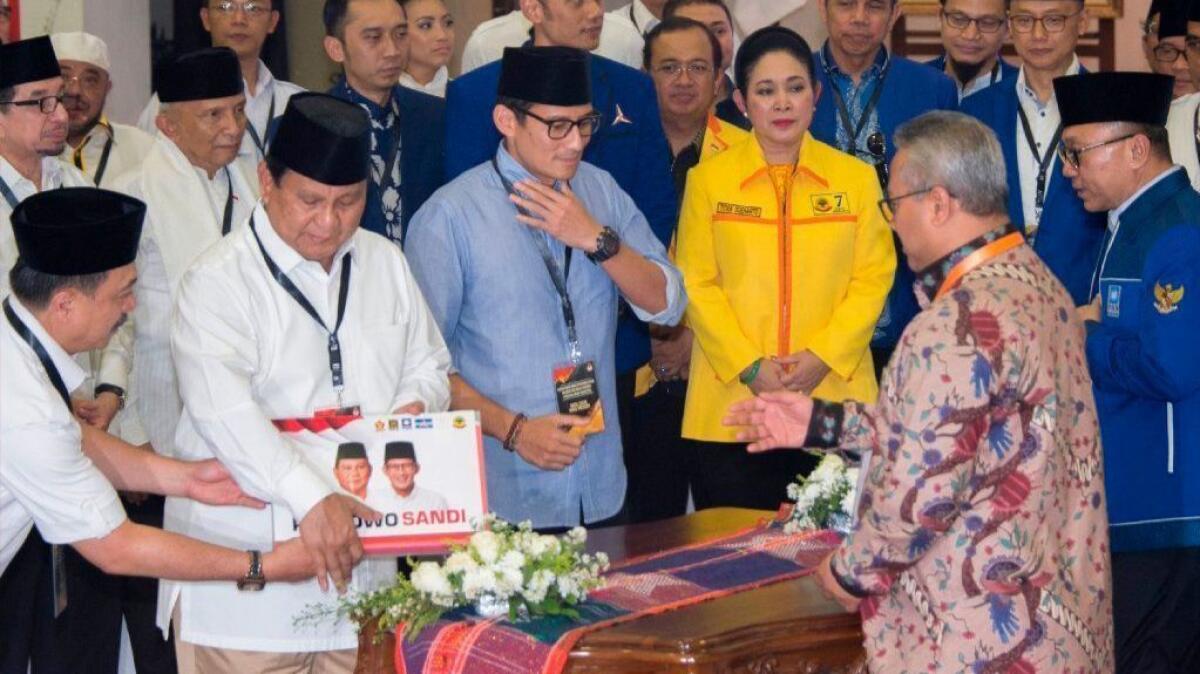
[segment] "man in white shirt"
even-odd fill
[[[89,615],[88,599],[68,583],[62,545],[69,545],[91,563],[112,574],[204,580],[240,580],[255,584],[312,577],[310,553],[299,543],[287,543],[264,555],[215,546],[128,521],[114,488],[170,494],[211,504],[263,507],[262,503],[246,497],[216,460],[188,463],[159,457],[80,422],[71,412],[69,392],[87,376],[71,355],[100,347],[127,317],[133,305],[134,261],[145,205],[124,195],[93,188],[49,190],[25,199],[11,218],[19,255],[11,274],[12,294],[4,298],[0,332],[0,437],[0,624],[0,671],[64,673],[115,671],[80,648],[80,614]]]
[[[481,66],[500,59],[506,47],[518,47],[531,40],[532,23],[518,7],[508,14],[485,21],[477,26],[468,39],[463,51],[460,73],[464,74]],[[572,5],[572,11],[584,11],[586,6],[596,6],[598,19],[585,29],[598,35],[599,43],[592,52],[636,69],[641,69],[643,41],[642,33],[635,27],[626,14],[619,11],[603,13],[603,2],[599,0],[583,0]]]
[[[667,0],[633,0],[633,1],[616,9],[613,13],[627,17],[643,37],[663,20],[663,9]]]
[[[387,512],[407,512],[444,510],[448,507],[445,498],[439,493],[417,486],[416,478],[422,467],[417,460],[413,443],[405,441],[396,441],[385,444],[384,472],[388,479],[390,488],[383,494],[378,502]]]
[[[1194,93],[1175,99],[1172,103],[1167,124],[1172,159],[1175,163],[1183,166],[1187,172],[1193,188],[1200,189],[1200,93]],[[1194,0],[1189,3],[1186,42],[1188,68],[1193,82],[1200,82],[1200,1]]]
[[[319,556],[318,580],[325,581],[325,570],[340,587],[350,581],[346,550],[360,547],[351,515],[329,470],[315,470],[275,428],[272,419],[358,412],[412,414],[445,410],[449,402],[449,353],[399,248],[382,236],[360,229],[369,178],[370,122],[362,108],[326,95],[306,93],[293,97],[258,173],[264,192],[249,221],[203,253],[181,282],[172,327],[172,346],[184,408],[176,439],[176,448],[184,457],[222,457],[238,484],[299,522],[300,539]],[[160,597],[159,618],[162,628],[175,609],[180,652],[191,650],[200,671],[351,672],[358,639],[348,621],[315,629],[295,627],[294,618],[314,604],[329,605],[334,599],[313,581],[243,595],[202,583],[167,584]],[[167,499],[167,528],[248,549],[272,543],[272,514],[243,508],[212,509],[177,499]],[[352,588],[364,592],[389,581],[396,572],[395,559],[370,560],[355,570]]]
[[[138,259],[138,306],[134,313],[134,363],[131,399],[145,436],[158,452],[174,456],[174,436],[181,408],[169,343],[169,322],[178,285],[191,261],[250,215],[257,196],[236,157],[246,123],[243,94],[236,56],[227,48],[209,48],[183,55],[167,66],[169,74],[160,92],[164,105],[156,121],[161,132],[140,168],[119,180],[118,189],[146,202],[148,211]]]
[[[247,169],[256,165],[263,157],[270,139],[267,135],[272,120],[283,114],[290,97],[305,89],[293,83],[276,79],[260,58],[266,38],[275,31],[281,16],[273,4],[282,0],[204,0],[199,11],[202,24],[209,33],[214,47],[229,47],[237,56],[246,96],[245,110],[248,122],[239,157]],[[150,133],[155,131],[159,102],[158,96],[153,96],[139,117],[138,126]]]
[[[112,89],[108,48],[100,38],[84,32],[52,33],[51,38],[64,81],[66,95],[63,103],[69,115],[67,146],[59,156],[62,161],[73,165],[82,172],[97,186],[108,187],[122,174],[137,167],[148,153],[153,142],[151,135],[135,127],[111,122],[104,115],[107,98]]]

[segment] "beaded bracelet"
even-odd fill
[[[503,442],[503,448],[508,451],[515,451],[514,444],[524,423],[527,419],[526,415],[522,413],[516,414]]]

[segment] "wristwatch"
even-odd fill
[[[263,590],[266,584],[266,579],[263,572],[262,557],[261,552],[256,550],[249,551],[250,563],[248,570],[245,576],[237,581],[237,589],[240,591],[251,591],[255,592]]]
[[[619,235],[610,227],[605,226],[601,231],[597,238],[595,251],[586,254],[591,261],[598,264],[603,262],[613,257],[619,252],[621,245],[621,241]]]
[[[118,410],[123,410],[126,402],[126,394],[124,389],[118,386],[111,384],[98,384],[94,390],[94,397],[98,398],[103,393],[114,393],[118,398]]]

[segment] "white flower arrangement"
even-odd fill
[[[859,468],[848,464],[837,454],[826,454],[808,477],[797,475],[797,481],[789,484],[787,488],[787,497],[796,502],[784,527],[786,534],[827,528],[848,529],[854,515]]]
[[[576,606],[585,600],[590,591],[603,585],[601,574],[610,567],[606,553],[587,554],[583,552],[588,534],[583,527],[575,527],[561,537],[537,534],[527,520],[515,526],[490,514],[475,523],[475,532],[466,544],[451,546],[451,552],[443,562],[423,561],[416,563],[409,578],[400,573],[392,586],[344,600],[337,611],[361,624],[374,619],[381,635],[402,623],[404,634],[411,639],[449,610],[466,606],[497,607],[511,619],[521,616],[558,615],[578,617]],[[319,610],[301,617],[301,621],[318,620],[324,616]]]

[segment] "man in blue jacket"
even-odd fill
[[[886,165],[895,153],[891,141],[894,130],[903,123],[931,109],[952,110],[957,107],[957,89],[949,78],[924,65],[889,53],[883,43],[900,14],[899,0],[822,0],[819,7],[829,35],[825,44],[816,55],[816,79],[822,89],[810,128],[814,137],[876,166],[886,194]],[[871,346],[877,373],[883,369],[905,326],[919,310],[913,291],[914,276],[904,260],[902,250],[897,239],[896,248],[898,260],[894,282],[875,331]]]
[[[398,85],[398,78],[407,62],[407,20],[404,10],[397,0],[326,0],[323,17],[326,31],[324,46],[329,58],[344,66],[344,75],[328,93],[358,105],[368,112],[372,126],[371,175],[368,184],[367,207],[362,216],[362,227],[402,244],[409,219],[443,182],[445,109],[443,100]]]
[[[662,129],[656,94],[651,79],[644,73],[591,53],[592,105],[604,118],[583,154],[583,160],[608,172],[642,212],[659,241],[668,246],[676,223],[676,197],[670,170],[671,154]],[[446,177],[447,181],[494,156],[501,137],[491,119],[502,65],[499,61],[478,68],[450,83],[447,93]],[[590,51],[597,47],[604,14],[600,0],[521,0],[520,8],[532,23],[532,46],[560,46]],[[619,404],[624,429],[633,427],[627,418],[632,400],[636,370],[650,360],[649,329],[622,304],[617,336],[616,359]]]
[[[926,63],[953,79],[958,89],[960,100],[1003,80],[1015,78],[1019,69],[1002,59],[1001,52],[1008,35],[1008,24],[1006,14],[1007,0],[941,0],[939,16],[944,53]]]
[[[962,101],[962,111],[981,120],[996,133],[1005,157],[1009,190],[1009,216],[1014,224],[1022,228],[1029,243],[1062,282],[1078,306],[1089,301],[1088,288],[1104,229],[1104,213],[1089,213],[1069,185],[1055,151],[1062,133],[1058,104],[1053,87],[1053,78],[1082,72],[1074,49],[1088,22],[1082,0],[1012,0],[1009,20],[1013,42],[1023,64],[1017,77],[1004,80]]]
[[[1093,380],[1102,439],[1112,555],[1114,625],[1117,671],[1145,674],[1200,671],[1197,626],[1200,619],[1200,352],[1194,344],[1200,329],[1200,263],[1200,199],[1181,167],[1172,165],[1165,124],[1172,95],[1172,77],[1145,73],[1099,73],[1060,78],[1053,81],[1064,124],[1062,148],[1064,171],[1089,211],[1108,214],[1108,228],[1091,286],[1095,300],[1079,310],[1087,323],[1087,363]],[[1088,504],[1061,504],[1086,508]]]

